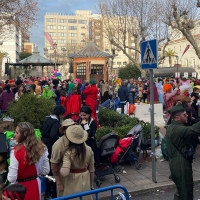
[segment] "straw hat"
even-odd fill
[[[73,125],[75,126],[69,126],[67,130],[66,131],[66,135],[70,142],[71,141],[72,143],[79,144],[83,143],[87,140],[88,136],[88,133],[84,130],[83,130],[82,126],[78,125]]]
[[[71,119],[67,119],[62,122],[62,126],[59,128],[59,132],[62,133],[63,133],[63,128],[69,126],[73,125],[76,123]]]

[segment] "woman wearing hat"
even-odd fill
[[[52,115],[46,118],[41,130],[42,134],[42,139],[43,143],[47,146],[49,154],[49,160],[51,157],[52,151],[52,147],[55,142],[59,139],[60,134],[59,129],[61,125],[60,122],[62,119],[65,112],[65,108],[63,106],[60,105],[56,106],[55,105]],[[46,187],[45,196],[44,200],[48,199],[50,197],[56,198],[57,197],[56,190],[56,185],[54,182],[47,180],[46,183]],[[51,169],[49,175],[53,175]]]
[[[69,182],[68,183],[64,189],[64,191],[63,196],[71,194],[85,191],[89,190],[93,188],[94,168],[94,159],[93,152],[90,147],[85,144],[85,140],[86,141],[88,137],[88,133],[82,129],[83,128],[79,125],[75,125],[67,128],[66,135],[69,141],[69,144],[63,158],[63,164],[60,170],[60,174],[65,177],[66,177],[66,182]],[[86,197],[86,199],[91,199],[87,197]]]
[[[96,85],[96,82],[92,77],[89,82],[89,86],[86,86],[83,92],[86,96],[86,97],[85,101],[86,105],[90,107],[92,111],[92,117],[97,123],[96,109],[98,101],[98,89]]]

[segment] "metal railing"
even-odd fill
[[[127,199],[125,200],[129,200],[129,195],[128,191],[124,186],[120,185],[112,185],[114,186],[103,187],[105,188],[100,188],[92,190],[87,191],[74,194],[72,194],[67,196],[59,197],[52,200],[67,200],[71,199],[78,198],[81,200],[82,200],[82,197],[85,196],[90,195],[94,195],[96,200],[98,200],[98,194],[106,191],[110,191],[110,199],[112,200],[114,199],[114,195],[113,190],[115,189],[119,189],[123,190],[125,198]]]

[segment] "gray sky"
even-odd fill
[[[44,17],[45,13],[49,12],[68,13],[74,13],[76,9],[77,10],[92,10],[93,13],[96,13],[96,8],[98,1],[99,0],[38,0],[38,4],[39,10],[37,14],[37,22],[35,26],[31,28],[30,33],[31,31],[31,36],[30,41],[38,45],[39,50],[40,54],[43,54],[44,42]]]

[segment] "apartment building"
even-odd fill
[[[168,44],[165,51],[172,50],[175,52],[176,57],[172,57],[172,65],[174,66],[178,63],[180,66],[185,67],[191,67],[195,69],[199,76],[200,74],[200,61],[196,54],[195,50],[194,49],[188,40],[183,36],[181,32],[170,29],[169,31],[171,36],[170,39],[169,46]],[[200,28],[200,20],[196,20],[194,24],[194,29],[191,30],[192,33],[194,37],[197,42],[197,43],[200,48],[200,36],[199,32]],[[164,61],[159,67],[169,67],[169,59],[167,56]],[[185,49],[189,44],[190,46],[189,48],[183,56],[183,53]],[[161,51],[162,49],[163,45],[162,47],[161,45]]]
[[[31,42],[25,42],[23,45],[24,49],[22,50],[29,53],[37,52],[38,50],[38,45],[35,44]]]
[[[49,33],[51,35],[53,42],[57,42],[57,52],[62,54],[62,49],[65,48],[68,53],[78,52],[80,49],[86,45],[88,41],[92,40],[102,51],[112,54],[112,47],[109,41],[105,36],[103,29],[104,29],[104,24],[101,18],[101,15],[96,14],[92,14],[92,11],[88,10],[76,10],[74,14],[49,13],[46,13],[44,20],[44,31]],[[113,62],[113,69],[114,69],[112,73],[116,74],[119,69],[129,63],[129,59],[120,51],[115,52],[117,55]],[[53,50],[46,38],[45,39],[45,48],[47,48],[49,53],[53,53]],[[129,34],[128,38],[126,42],[133,43],[133,40]],[[134,51],[130,50],[130,54],[134,56]]]
[[[3,40],[0,46],[0,51],[4,52],[8,55],[7,56],[3,58],[2,65],[2,69],[1,76],[3,79],[6,78],[5,73],[5,63],[7,62],[11,63],[15,63],[19,61],[19,54],[22,50],[22,35],[19,29],[13,25],[12,30],[12,32],[10,28],[3,34],[6,34],[10,36],[5,40]],[[1,41],[1,37],[0,39]]]

